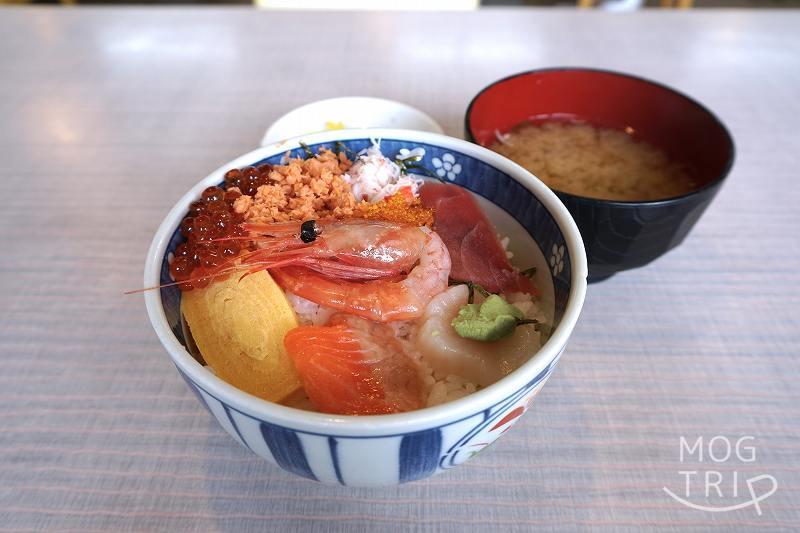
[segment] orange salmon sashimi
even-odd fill
[[[353,415],[377,415],[410,411],[424,407],[424,383],[416,363],[406,354],[390,326],[373,323],[353,316],[335,315],[328,326],[302,326],[289,331],[284,338],[284,344],[300,376],[309,399],[319,411],[332,414]]]

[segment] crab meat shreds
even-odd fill
[[[284,339],[284,344],[300,376],[307,394],[317,409],[325,413],[348,415],[375,415],[410,411],[424,407],[424,382],[416,362],[407,355],[391,327],[339,313],[333,317],[327,327],[305,326],[289,331]]]
[[[372,203],[380,201],[395,194],[404,189],[410,191],[411,196],[415,197],[423,181],[402,174],[399,166],[381,153],[380,148],[377,144],[373,144],[366,152],[360,154],[344,178],[352,186],[352,191],[357,200]]]
[[[419,190],[423,206],[434,209],[434,230],[444,242],[450,254],[452,264],[450,277],[459,281],[468,281],[478,284],[491,293],[510,293],[519,292],[536,295],[538,291],[529,278],[521,274],[512,267],[491,223],[478,205],[472,194],[456,185],[427,183]]]
[[[352,215],[357,203],[348,183],[343,177],[352,164],[343,153],[336,155],[332,151],[323,149],[317,156],[306,159],[292,159],[285,165],[275,165],[267,176],[268,183],[259,187],[254,196],[243,195],[234,202],[234,210],[250,222],[265,223],[322,218],[331,216],[340,217]]]

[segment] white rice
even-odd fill
[[[430,407],[457,399],[477,390],[477,386],[454,374],[441,375],[436,373],[422,353],[415,349],[414,340],[418,326],[414,322],[408,321],[390,323],[395,330],[396,336],[403,346],[406,352],[417,364],[426,389],[426,406]]]
[[[285,293],[288,301],[296,313],[300,325],[305,326],[311,325],[320,326],[327,324],[333,314],[337,312],[335,309],[329,308],[303,298],[287,291]]]
[[[510,238],[506,236],[499,239],[499,241],[504,251],[506,256],[509,260],[513,258],[514,256],[513,252],[512,252],[508,250],[508,246],[510,242]]]

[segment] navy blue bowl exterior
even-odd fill
[[[487,409],[441,426],[413,433],[377,437],[349,436],[331,436],[282,427],[240,411],[193,380],[179,368],[181,375],[204,406],[236,440],[255,453],[271,457],[284,469],[309,479],[349,485],[348,476],[340,464],[346,460],[350,443],[358,440],[394,438],[400,439],[395,481],[401,483],[423,478],[439,471],[454,467],[472,456],[516,421],[532,397],[551,374],[560,358],[560,353],[542,372],[521,388]],[[549,262],[554,286],[555,308],[554,326],[559,323],[566,308],[571,285],[571,259],[562,234],[554,218],[532,193],[508,175],[480,160],[460,152],[431,145],[391,139],[381,139],[381,149],[387,156],[394,156],[401,149],[424,148],[426,152],[421,164],[442,179],[466,188],[486,198],[512,215],[534,239]],[[160,288],[165,315],[177,339],[186,344],[180,324],[180,291],[174,286]],[[167,255],[162,262],[161,283],[170,283],[169,258],[183,238],[176,228],[167,247]],[[325,458],[311,458],[304,448],[303,440],[323,438],[329,452]],[[354,153],[370,146],[370,139],[347,140],[341,145]],[[279,154],[251,164],[279,163],[284,155]],[[334,479],[321,479],[319,472],[335,472]],[[310,145],[315,152],[321,147],[336,149],[333,144]],[[292,151],[291,157],[303,157],[303,150]],[[258,432],[248,429],[258,426]]]
[[[687,196],[661,202],[627,203],[594,200],[554,191],[565,205],[575,220],[585,245],[589,271],[588,282],[601,281],[620,271],[644,266],[680,244],[685,238],[720,189],[722,182],[719,182]]]

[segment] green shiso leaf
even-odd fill
[[[307,144],[301,141],[299,143],[307,159],[317,157]]]

